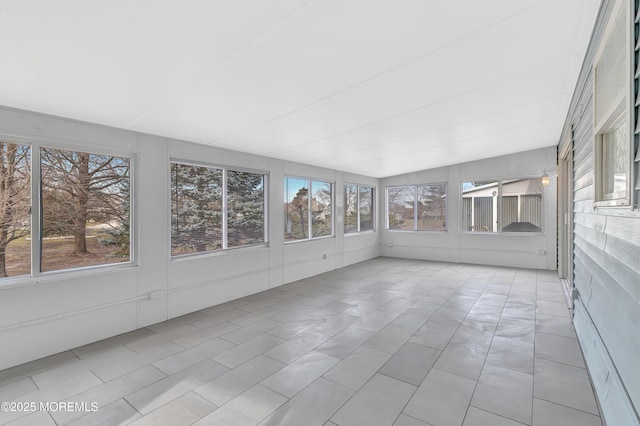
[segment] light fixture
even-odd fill
[[[550,182],[550,178],[546,171],[546,169],[544,169],[541,178],[541,182],[543,186],[548,186]]]

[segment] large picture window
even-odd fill
[[[286,241],[294,241],[329,236],[333,236],[333,210],[332,206],[333,194],[333,183],[326,181],[292,177],[284,177],[284,199],[285,219],[284,236]]]
[[[374,229],[373,215],[374,205],[374,196],[375,188],[366,186],[362,186],[349,184],[344,185],[344,233],[346,234],[370,231]]]
[[[600,49],[594,62],[594,130],[596,135],[595,142],[595,206],[629,206],[631,202],[631,165],[633,161],[632,139],[630,131],[630,110],[628,106],[631,76],[629,63],[631,49],[630,45],[631,29],[628,20],[628,10],[630,2],[619,0],[614,8]]]
[[[447,215],[447,184],[442,183],[438,184],[431,184],[387,187],[387,229],[392,230],[417,231],[447,231],[446,219]]]
[[[4,140],[0,140],[0,278],[36,275],[43,273],[127,262],[131,262],[131,189],[130,184],[131,160],[125,157],[72,150],[66,150]],[[32,200],[32,193],[36,193],[40,196]],[[36,161],[37,167],[32,167],[32,161]]]
[[[172,256],[210,252],[232,248],[265,243],[265,224],[264,220],[265,200],[264,186],[265,182],[265,174],[246,171],[231,170],[219,167],[186,163],[172,162],[171,167],[171,252]]]
[[[497,181],[471,181],[462,183],[462,232],[527,232],[540,233],[543,229],[543,207],[542,200],[543,188],[540,178],[533,178],[529,179],[517,179]]]

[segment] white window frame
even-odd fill
[[[335,216],[336,209],[335,204],[335,181],[329,180],[322,178],[314,178],[289,175],[285,175],[283,179],[283,187],[285,187],[288,179],[306,180],[308,185],[307,208],[307,237],[293,240],[284,240],[284,244],[293,244],[306,241],[330,238],[335,238]],[[320,182],[329,184],[331,191],[331,233],[332,234],[314,237],[313,234],[313,225],[312,221],[313,217],[312,206],[312,182]],[[290,201],[285,199],[283,203],[288,204]],[[286,232],[286,226],[283,230],[283,237]],[[285,188],[285,196],[287,195]]]
[[[503,183],[518,180],[523,180],[540,179],[540,176],[522,176],[524,177],[493,179],[495,178],[479,179],[466,179],[460,183],[460,228],[462,233],[467,234],[494,235],[511,235],[524,236],[528,235],[533,236],[545,235],[546,229],[545,211],[546,207],[546,196],[544,188],[542,185],[541,216],[541,232],[527,232],[503,231],[504,223],[502,212],[503,198]],[[495,196],[496,200],[494,206],[496,231],[488,231],[464,229],[463,225],[464,221],[463,214],[464,216],[463,201],[464,197],[463,186],[464,182],[479,181],[484,181],[497,182],[497,192]],[[520,205],[520,199],[522,195],[535,195],[526,193],[524,194],[518,194],[518,205]]]
[[[631,2],[624,0],[617,0],[613,7],[597,53],[593,62],[593,93],[594,99],[593,118],[595,139],[594,144],[594,208],[612,207],[631,208],[632,204],[632,178],[634,163],[632,113],[633,109],[631,92],[632,70],[632,19],[630,7]],[[597,89],[598,67],[603,55],[607,43],[615,30],[615,24],[618,17],[622,13],[622,21],[625,26],[625,43],[624,52],[627,65],[623,88],[606,110],[601,113],[597,112]],[[627,167],[626,184],[626,189],[618,193],[605,193],[604,180],[606,171],[603,163],[604,155],[604,136],[613,130],[621,120],[626,120],[628,149],[627,158],[623,159]]]
[[[137,266],[138,259],[137,250],[138,244],[136,170],[137,157],[135,153],[116,150],[95,149],[91,146],[63,140],[56,140],[49,138],[26,137],[7,134],[0,134],[0,138],[4,141],[29,146],[31,153],[31,183],[31,239],[30,250],[31,262],[30,273],[18,276],[0,278],[0,289],[13,287],[43,284],[60,280],[67,277],[88,276]],[[105,155],[129,159],[129,165],[129,260],[122,262],[74,267],[49,271],[41,271],[42,251],[42,209],[43,203],[41,185],[41,157],[40,153],[42,148],[46,149],[81,152],[96,155]]]
[[[376,230],[376,217],[375,212],[376,202],[375,198],[376,192],[376,186],[355,184],[351,183],[345,183],[343,188],[347,186],[352,186],[356,188],[356,201],[357,223],[357,230],[352,232],[345,232],[343,227],[343,231],[344,235],[353,235],[357,234],[375,232]],[[372,209],[371,213],[372,219],[372,229],[361,230],[360,205],[360,189],[363,188],[372,190]],[[346,217],[346,204],[344,207],[345,211],[344,217]]]
[[[221,211],[222,215],[221,228],[221,233],[222,247],[219,249],[175,255],[171,254],[172,237],[171,220],[169,222],[169,255],[172,260],[178,260],[184,258],[198,256],[204,256],[240,250],[244,250],[259,247],[269,247],[268,234],[268,193],[269,173],[265,171],[217,164],[172,158],[169,163],[170,170],[174,164],[189,166],[217,169],[222,170],[222,190]],[[263,242],[228,247],[228,206],[227,171],[244,172],[263,175]],[[171,182],[168,182],[169,194],[169,205],[172,206]],[[169,173],[169,181],[171,178],[171,170]]]

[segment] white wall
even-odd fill
[[[555,148],[551,148],[404,175],[382,180],[294,163],[22,111],[0,108],[0,134],[1,138],[38,141],[54,147],[117,152],[134,158],[134,217],[135,263],[128,266],[117,265],[90,271],[72,271],[46,274],[41,277],[4,281],[0,285],[0,369],[6,368],[162,321],[220,303],[381,255],[461,262],[555,269],[555,178],[545,190],[545,235],[494,235],[461,233],[459,215],[461,181],[536,176],[555,165]],[[269,172],[268,201],[269,245],[171,260],[169,251],[170,233],[169,161],[173,158],[260,170]],[[286,175],[326,179],[335,182],[335,237],[284,244],[283,179]],[[385,185],[448,182],[448,231],[443,233],[390,232],[384,230]],[[377,232],[343,235],[343,183],[376,186]],[[149,293],[162,291],[162,297],[151,300]],[[545,250],[548,254],[539,256],[537,250]]]
[[[134,217],[135,261],[133,265],[117,265],[90,271],[74,271],[47,274],[40,277],[11,280],[0,283],[0,369],[6,368],[162,321],[200,309],[374,257],[379,255],[378,232],[344,236],[342,232],[343,186],[345,182],[379,186],[377,179],[173,140],[0,107],[0,138],[39,141],[53,147],[80,149],[97,152],[108,149],[134,158]],[[175,158],[267,171],[269,175],[268,198],[269,246],[235,250],[171,260],[169,251],[170,233],[169,160]],[[336,236],[331,238],[284,244],[283,179],[285,175],[320,178],[335,181]],[[148,294],[162,290],[162,297],[150,300]]]
[[[379,190],[383,195],[387,186],[435,183],[447,182],[448,186],[447,221],[447,232],[415,232],[386,230],[386,219],[384,215],[384,202],[380,208],[383,214],[378,216],[381,233],[381,252],[383,256],[518,267],[556,270],[556,180],[554,174],[556,159],[556,147],[552,147],[444,167],[382,179]],[[466,181],[489,180],[496,180],[508,178],[524,178],[541,176],[544,168],[552,172],[550,185],[544,188],[543,201],[544,217],[543,234],[521,234],[479,233],[461,232],[461,184]],[[547,253],[541,256],[540,251]]]

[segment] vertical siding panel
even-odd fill
[[[518,221],[518,196],[502,196],[502,209],[503,227],[511,223]]]
[[[539,227],[543,226],[542,225],[542,196],[539,194],[533,194],[529,195],[525,195],[521,196],[521,213],[520,211],[521,218],[520,220],[524,222],[529,222]]]
[[[493,218],[493,197],[474,197],[474,229],[477,231],[492,231],[494,219]]]
[[[463,231],[472,231],[471,211],[472,211],[471,207],[471,203],[472,199],[468,197],[464,197],[462,201],[463,201],[462,228]]]

